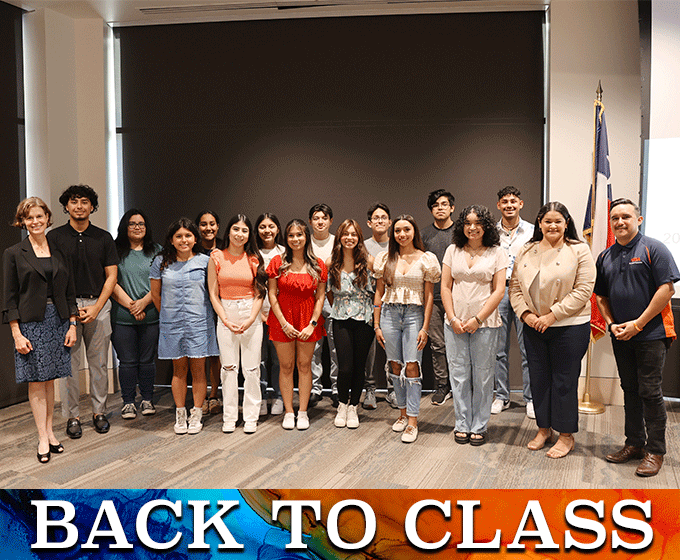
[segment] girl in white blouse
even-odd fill
[[[400,416],[392,427],[393,431],[402,433],[401,440],[406,443],[415,441],[418,434],[417,422],[422,388],[421,381],[422,351],[427,341],[427,334],[433,306],[433,284],[440,280],[441,270],[436,255],[424,250],[417,225],[411,215],[402,215],[396,218],[390,230],[388,251],[379,253],[374,262],[374,274],[377,279],[376,292],[374,300],[374,327],[377,342],[385,349],[388,361],[387,370],[391,373]]]
[[[493,392],[495,356],[497,348],[498,330],[502,323],[497,308],[505,292],[505,273],[508,263],[508,256],[500,246],[499,234],[489,210],[482,206],[473,205],[465,208],[456,221],[453,230],[453,244],[448,247],[443,260],[441,298],[446,312],[445,335],[446,351],[451,381],[456,420],[454,436],[456,442],[462,444],[483,445],[486,441],[486,428],[490,416]]]

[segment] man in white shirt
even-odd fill
[[[391,223],[389,208],[384,203],[376,202],[367,211],[367,224],[372,232],[372,236],[364,241],[368,253],[375,258],[381,251],[387,251],[389,242],[389,230]],[[384,356],[384,351],[374,340],[369,351],[366,363],[365,376],[365,397],[362,405],[364,409],[377,409],[377,402],[375,392],[376,388],[374,370],[376,352],[381,352]],[[396,397],[392,388],[391,379],[387,374],[387,401],[393,408],[397,408]]]
[[[505,294],[498,308],[502,321],[502,326],[499,334],[495,376],[496,394],[491,409],[491,414],[497,414],[510,406],[509,362],[508,358],[512,325],[514,323],[521,354],[523,387],[523,397],[526,404],[526,413],[528,417],[534,419],[535,415],[531,392],[528,365],[522,332],[524,323],[515,314],[509,300],[507,287],[511,277],[515,260],[520,250],[533,236],[534,226],[520,218],[520,212],[524,204],[519,190],[511,185],[499,190],[497,207],[501,213],[501,220],[497,223],[502,248],[507,252],[509,259],[509,265],[506,270],[506,287]]]
[[[333,211],[327,204],[316,204],[309,211],[309,222],[312,233],[311,244],[315,256],[325,262],[331,255],[334,243],[335,236],[329,231],[333,221]],[[332,321],[329,317],[331,310],[329,302],[325,299],[322,313],[325,319],[325,326],[330,354],[330,375],[333,407],[338,407],[337,382],[338,365],[332,330]],[[312,408],[323,398],[322,394],[323,386],[321,380],[323,372],[322,358],[323,354],[323,339],[320,339],[316,344],[312,361],[312,371],[313,385],[309,403]]]

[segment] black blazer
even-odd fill
[[[3,324],[14,320],[21,322],[31,322],[44,320],[47,303],[47,280],[31,245],[30,241],[27,237],[21,242],[6,249],[3,256],[4,300],[4,306],[2,314]],[[48,239],[51,255],[53,283],[53,302],[61,319],[67,319],[72,315],[77,315],[77,309],[74,280],[62,255]]]

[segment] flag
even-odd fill
[[[609,218],[609,212],[612,199],[608,143],[604,107],[601,101],[595,101],[595,123],[592,182],[589,193],[584,223],[583,232],[585,238],[589,244],[595,260],[601,252],[614,243],[614,237]],[[597,307],[595,294],[591,298],[591,335],[596,341],[606,333],[606,324]]]

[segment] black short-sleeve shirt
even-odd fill
[[[662,242],[638,233],[626,246],[616,243],[601,253],[596,262],[597,278],[594,290],[595,294],[608,298],[611,311],[615,323],[621,323],[637,319],[648,306],[659,286],[669,282],[674,283],[680,280],[680,274],[671,253]],[[669,304],[660,314],[651,319],[640,333],[635,336],[635,340],[656,340],[668,337],[675,338],[673,316]]]
[[[64,256],[74,277],[77,297],[90,296],[98,297],[101,292],[106,279],[105,272],[105,267],[119,264],[119,260],[115,244],[111,235],[106,231],[90,223],[87,229],[81,233],[77,231],[67,222],[66,224],[50,231],[47,236]]]

